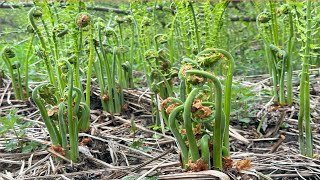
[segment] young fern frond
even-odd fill
[[[78,149],[78,135],[79,131],[87,131],[89,127],[90,109],[86,104],[81,102],[82,96],[82,91],[74,86],[74,82],[73,75],[74,71],[71,64],[65,59],[61,61],[62,73],[68,73],[66,74],[68,81],[67,86],[64,91],[64,95],[58,103],[58,99],[55,95],[57,90],[53,85],[49,84],[42,84],[36,87],[32,93],[32,97],[38,108],[47,128],[49,132],[50,138],[53,144],[61,146],[64,150],[69,158],[74,162],[76,162],[79,154]],[[54,108],[58,109],[57,116],[56,115]],[[52,109],[47,110],[46,106],[47,107],[52,107]],[[58,125],[55,124],[54,121],[58,121]],[[69,138],[67,140],[67,133],[69,134]]]
[[[257,16],[256,23],[258,27],[259,33],[264,42],[266,57],[270,76],[272,77],[273,90],[273,94],[275,101],[282,105],[292,105],[293,101],[292,96],[292,63],[294,52],[294,28],[295,22],[293,19],[294,12],[292,7],[288,4],[284,4],[276,9],[277,2],[271,1],[268,3],[269,11],[264,11]],[[285,96],[285,80],[287,80],[287,99]],[[287,34],[287,26],[289,26],[289,31]],[[286,56],[282,56],[283,53]],[[287,76],[284,74],[287,73]]]
[[[307,0],[306,5],[306,12],[304,12],[300,9],[297,9],[301,17],[297,17],[298,21],[297,26],[301,39],[297,39],[302,41],[302,46],[301,50],[302,52],[301,56],[303,61],[302,66],[302,70],[300,80],[300,105],[298,121],[298,125],[299,135],[298,139],[300,148],[300,153],[307,156],[311,158],[313,157],[313,149],[312,132],[310,123],[311,119],[310,114],[310,87],[309,70],[310,66],[312,49],[311,48],[312,38],[314,33],[312,28],[313,24],[311,12],[312,12],[313,4],[311,0]],[[304,136],[305,133],[305,138]]]
[[[39,7],[34,7],[29,11],[28,15],[29,21],[36,34],[40,41],[42,47],[44,51],[42,58],[44,59],[45,66],[46,66],[50,82],[52,84],[55,86],[56,86],[57,82],[56,83],[55,77],[53,71],[52,63],[51,63],[49,58],[47,54],[48,51],[46,42],[44,38],[42,33],[38,27],[36,23],[36,20],[41,19],[43,14],[42,11],[43,10]]]
[[[20,78],[20,74],[19,72],[16,78],[16,74],[14,72],[15,69],[19,70],[20,67],[17,66],[17,64],[11,62],[11,58],[12,60],[15,56],[15,53],[11,47],[5,46],[2,51],[1,56],[5,63],[7,67],[8,68],[12,83],[12,87],[14,91],[15,98],[20,100],[23,99],[22,86]]]
[[[213,161],[213,166],[218,169],[222,169],[222,155],[223,137],[225,129],[225,122],[223,109],[222,102],[222,89],[220,81],[213,75],[210,73],[204,71],[196,70],[188,70],[187,72],[186,70],[186,75],[195,75],[206,78],[210,79],[213,83],[215,87],[215,119],[214,132],[213,130],[214,135],[213,140],[214,138],[213,147],[214,154]],[[185,108],[186,110],[186,105]]]
[[[61,143],[61,136],[58,131],[58,130],[55,126],[55,125],[48,115],[48,112],[45,104],[49,104],[54,105],[57,101],[53,94],[55,93],[56,89],[53,85],[46,83],[48,84],[43,84],[39,85],[33,90],[32,94],[32,98],[38,108],[47,128],[53,145],[57,145]]]
[[[84,28],[88,26],[89,28],[89,53],[88,68],[87,73],[86,92],[86,96],[85,101],[86,99],[86,103],[90,108],[90,100],[91,92],[90,94],[91,85],[91,81],[92,69],[94,58],[94,38],[93,40],[94,26],[93,18],[90,14],[82,12],[83,13],[80,13],[76,16],[75,21],[76,25],[80,28],[78,29]]]

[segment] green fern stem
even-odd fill
[[[29,61],[30,55],[32,48],[33,41],[35,36],[35,33],[33,33],[29,42],[29,43],[26,56],[25,63],[25,86],[26,98],[30,97],[29,96],[29,82],[28,84],[29,78]]]
[[[101,23],[102,19],[98,18],[97,22],[98,38],[100,43],[99,44],[99,48],[102,55],[102,56],[97,53],[99,60],[100,68],[98,67],[96,68],[99,68],[100,81],[101,101],[104,107],[104,110],[109,112],[112,113],[113,111],[114,102],[113,99],[113,95],[112,90],[114,86],[112,81],[110,64],[107,62],[106,64],[107,56],[105,50],[102,43],[101,43],[103,39],[102,40],[101,26],[102,24]],[[107,81],[106,83],[103,75],[104,73],[104,69],[107,77]],[[109,97],[107,101],[103,99],[103,96],[107,96]],[[106,94],[104,93],[109,92]],[[115,35],[114,35],[115,37],[117,36]]]
[[[21,77],[20,68],[20,63],[19,63],[14,66],[18,66],[16,68],[17,72],[18,84],[18,89],[21,99],[22,99],[26,98],[24,96],[23,90]]]
[[[293,67],[292,69],[293,51],[295,38],[294,37],[294,29],[292,13],[289,10],[289,27],[290,25],[289,40],[287,50],[288,54],[287,61],[287,103],[290,107],[292,105],[293,101],[293,92],[292,87],[293,89],[292,82],[292,75]]]
[[[67,129],[64,117],[64,110],[65,106],[63,102],[62,101],[59,105],[58,117],[59,123],[59,129],[61,136],[61,144],[62,148],[66,151],[66,154],[70,154],[69,153],[67,146],[68,144],[67,137]]]
[[[90,109],[84,102],[80,102],[81,111],[81,115],[79,119],[78,127],[79,131],[83,132],[87,132],[89,130],[90,126]]]
[[[209,170],[211,166],[210,163],[210,159],[209,142],[210,136],[208,134],[204,134],[206,135],[203,135],[200,141],[201,156],[204,161],[208,166],[208,168]]]
[[[38,7],[34,7],[29,11],[28,16],[30,23],[33,28],[39,39],[43,49],[44,49],[45,53],[44,54],[44,61],[47,69],[50,82],[52,84],[56,87],[57,85],[57,83],[54,76],[52,68],[51,63],[47,54],[47,48],[46,43],[43,36],[41,32],[38,28],[35,22],[34,18],[41,18],[42,14],[42,9]]]
[[[58,62],[59,56],[58,41],[57,41],[55,33],[54,32],[53,39],[54,46],[55,54],[54,52],[55,60],[55,61],[57,65],[56,72],[57,74],[58,84],[60,88],[59,87],[60,93],[61,95],[65,87],[66,86],[64,81],[62,79],[62,72],[60,68],[59,67]]]
[[[312,4],[311,0],[307,0],[307,10],[306,17],[307,21],[306,26],[306,37],[305,50],[303,59],[302,72],[300,80],[300,108],[298,121],[299,137],[300,149],[300,153],[304,155],[304,154],[311,158],[312,158],[313,154],[312,132],[310,122],[310,95],[309,86],[310,88],[309,81],[309,64],[311,56],[310,49],[312,35],[311,33],[312,29],[312,19],[311,14],[312,8]],[[305,133],[306,137],[304,140],[304,135],[303,137],[304,131],[303,124],[305,124]]]
[[[73,109],[73,69],[71,65],[68,61],[65,60],[64,62],[67,66],[70,74],[69,73],[69,77],[68,88],[66,88],[68,94],[67,101],[67,107],[68,127],[69,135],[70,147],[70,159],[74,162],[76,162],[78,157],[78,121],[77,116],[74,116]],[[77,98],[80,99],[80,97]]]
[[[181,152],[182,166],[183,168],[187,168],[186,166],[188,163],[188,151],[189,151],[178,129],[175,121],[178,114],[180,112],[184,109],[184,105],[179,105],[181,106],[178,106],[170,113],[169,118],[169,126],[172,133],[176,139],[176,142]]]
[[[109,100],[109,96],[105,94],[105,84],[102,73],[103,71],[103,66],[101,64],[102,59],[98,52],[96,48],[96,53],[98,57],[99,61],[95,61],[94,64],[94,68],[97,78],[98,83],[100,88],[100,97],[102,106],[104,111],[108,111],[109,109],[108,105],[107,100]]]
[[[174,33],[176,20],[178,16],[177,13],[176,13],[171,23],[171,26],[169,32],[169,57],[171,65],[173,62],[174,64],[174,55],[176,51],[175,52],[174,41]]]
[[[200,89],[198,88],[196,88],[192,90],[188,96],[184,104],[184,108],[183,115],[184,124],[186,131],[187,138],[189,143],[189,148],[191,156],[192,162],[196,162],[200,157],[198,149],[196,140],[194,134],[193,135],[191,116],[191,112],[192,104],[196,95],[198,95]]]
[[[278,93],[279,97],[279,102],[281,105],[285,105],[285,86],[284,88],[285,80],[285,74],[286,68],[287,54],[284,50],[282,50],[276,46],[272,44],[271,43],[269,47],[272,52],[273,58],[274,60],[279,59],[283,59],[279,62],[281,62],[281,66],[280,73],[277,73],[279,84],[279,89]]]
[[[75,78],[75,86],[81,90],[83,89],[81,84],[80,73],[80,60],[82,45],[82,28],[79,28],[79,29],[78,33],[73,33],[73,44],[74,48],[76,51],[76,61],[74,67],[74,68],[75,74],[74,72]]]
[[[90,20],[89,25],[89,54],[88,67],[87,74],[86,91],[86,103],[90,108],[90,98],[91,92],[90,94],[91,86],[91,81],[92,69],[94,58],[94,47],[93,36],[94,32],[93,21],[91,16],[89,16]]]

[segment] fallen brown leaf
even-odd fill
[[[203,106],[202,103],[200,99],[196,99],[193,103],[193,104],[191,105],[197,109],[201,108]]]
[[[223,157],[223,169],[227,170],[232,168],[233,166],[233,159],[232,161],[231,157]]]
[[[247,159],[245,160],[240,160],[235,162],[236,169],[239,171],[243,170],[247,170],[251,168],[252,167],[251,162],[252,161]]]
[[[51,117],[55,114],[58,113],[59,108],[56,106],[53,107],[47,111],[48,116]]]
[[[166,107],[166,113],[169,114],[179,105],[176,103],[173,104],[169,105],[167,109]]]
[[[56,152],[62,155],[63,156],[65,156],[65,150],[59,145],[52,145],[51,148]]]
[[[88,138],[83,138],[81,142],[80,143],[81,146],[84,146],[89,144],[93,141],[92,140],[89,136]]]
[[[190,161],[189,159],[188,166],[188,170],[193,172],[197,172],[201,171],[208,170],[208,163],[207,165],[201,157],[200,159],[198,159],[194,164],[191,159]]]
[[[180,71],[183,76],[185,76],[187,70],[191,70],[192,69],[192,65],[188,64],[182,66],[181,67]]]
[[[193,111],[195,116],[201,119],[202,119],[206,118],[210,116],[212,112],[211,108],[202,105],[202,101],[199,99],[197,99],[193,102],[192,107],[196,109]]]
[[[171,102],[171,99],[168,98],[164,100],[161,102],[160,110],[165,109],[170,102]]]
[[[193,128],[193,131],[194,135],[202,134],[201,129],[201,124],[197,124],[195,128]]]

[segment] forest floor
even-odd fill
[[[314,151],[314,159],[308,158],[299,154],[297,121],[299,108],[297,103],[290,107],[281,107],[275,104],[265,92],[271,89],[268,76],[235,77],[234,83],[249,90],[256,95],[253,100],[241,102],[234,102],[241,110],[232,114],[230,131],[231,159],[224,159],[225,164],[229,163],[229,169],[225,169],[222,173],[215,171],[185,172],[180,168],[179,153],[175,144],[175,140],[168,130],[164,135],[160,130],[156,131],[147,127],[151,126],[150,92],[140,90],[125,90],[125,99],[128,104],[127,111],[120,115],[103,112],[100,107],[99,91],[93,83],[92,90],[91,124],[89,133],[79,133],[80,151],[80,157],[78,163],[72,163],[61,155],[50,146],[49,137],[36,106],[30,98],[25,101],[14,100],[10,86],[10,82],[4,80],[4,86],[0,90],[0,117],[6,116],[11,109],[17,109],[16,113],[25,121],[34,123],[31,127],[26,128],[25,135],[19,139],[23,142],[36,142],[46,146],[40,146],[34,151],[22,154],[21,149],[16,149],[9,152],[5,152],[5,143],[17,137],[12,133],[7,133],[0,138],[0,179],[120,179],[126,176],[132,179],[139,177],[158,177],[154,179],[274,179],[320,179],[320,82],[319,69],[311,75],[311,111]],[[295,99],[298,99],[298,88],[299,82],[297,78],[294,82],[294,89]],[[239,122],[239,116],[243,117],[246,113],[250,115]],[[246,162],[246,167],[242,167],[241,162]],[[261,127],[258,134],[257,130],[260,123]]]

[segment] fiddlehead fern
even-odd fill
[[[45,106],[45,103],[55,105],[57,102],[56,98],[52,95],[55,93],[55,89],[53,85],[49,84],[40,84],[42,85],[38,85],[33,91],[32,94],[32,98],[35,103],[39,109],[41,115],[44,121],[49,133],[53,145],[57,145],[60,144],[61,138],[61,136],[58,131],[51,119],[49,118],[47,110]]]
[[[300,78],[300,107],[299,112],[298,123],[299,137],[298,137],[300,153],[307,156],[311,158],[313,157],[313,150],[312,129],[310,123],[311,119],[310,114],[310,82],[309,71],[311,59],[311,55],[312,51],[311,47],[313,31],[312,24],[313,24],[312,17],[312,0],[306,0],[306,13],[301,23],[302,27],[298,29],[303,32],[299,32],[306,38],[303,38],[303,45],[302,51],[304,51],[302,57],[303,60],[301,77]]]
[[[93,35],[94,31],[93,22],[93,18],[90,14],[86,13],[79,13],[76,17],[75,23],[76,21],[76,23],[79,28],[83,28],[87,26],[89,26],[89,57],[87,75],[86,94],[86,103],[90,108],[90,98],[91,92],[90,94],[91,84],[91,79],[92,69],[94,58],[94,44]]]
[[[53,31],[54,37],[56,36],[57,37],[62,37],[64,36],[68,33],[69,29],[68,31],[68,26],[65,24],[59,24],[54,27],[52,33]]]
[[[42,9],[39,7],[34,7],[29,11],[28,15],[29,21],[31,25],[38,37],[40,41],[42,47],[44,51],[44,55],[43,58],[48,72],[50,83],[56,86],[56,81],[53,72],[51,63],[49,58],[47,54],[48,52],[46,51],[48,51],[45,40],[41,32],[36,24],[35,20],[41,18],[43,14],[42,13]]]
[[[214,136],[214,140],[213,144],[214,148],[213,149],[214,153],[214,157],[213,166],[218,169],[222,169],[222,147],[223,143],[222,143],[225,125],[225,122],[222,109],[222,89],[220,81],[213,75],[207,72],[198,70],[190,70],[186,71],[186,76],[190,76],[195,75],[210,79],[213,83],[215,86],[215,115]],[[187,118],[188,114],[186,107],[187,107],[185,103],[185,109],[184,118]],[[196,92],[195,88],[194,90],[190,92]],[[188,97],[186,102],[187,102],[189,97],[191,93],[190,93]],[[199,159],[199,154],[198,157]]]
[[[11,47],[4,47],[1,54],[2,58],[4,61],[9,71],[9,73],[11,77],[13,90],[14,90],[15,98],[20,99],[24,98],[23,97],[23,94],[21,94],[19,89],[22,89],[22,86],[18,87],[17,78],[14,73],[13,69],[14,69],[10,59],[14,58],[15,56],[15,54]]]
[[[213,49],[208,49],[201,52],[197,55],[197,57],[198,63],[206,68],[214,67],[217,63],[222,62],[225,64],[225,68],[227,69],[226,76],[224,94],[225,94],[224,101],[224,105],[225,119],[226,123],[225,124],[226,131],[224,133],[224,145],[228,150],[229,153],[229,127],[230,121],[231,103],[231,99],[232,83],[234,68],[234,60],[231,54],[228,52],[222,49],[212,48]]]

